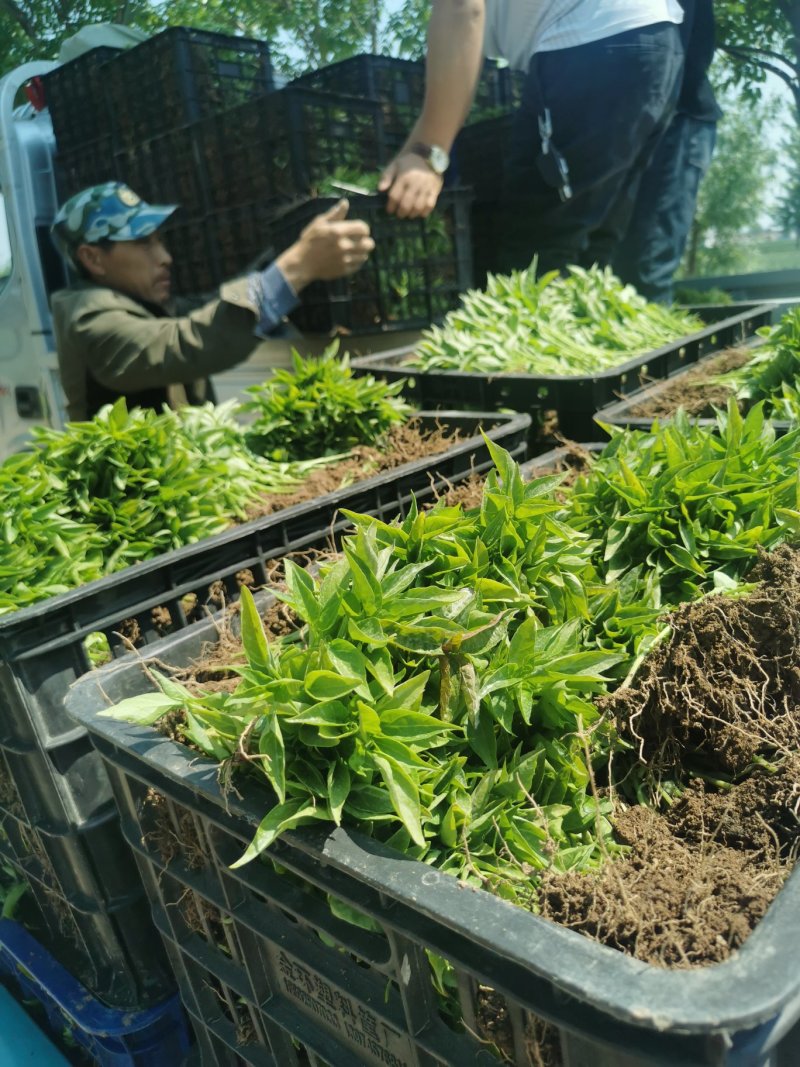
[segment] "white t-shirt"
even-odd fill
[[[677,0],[486,0],[486,20],[484,51],[487,56],[504,58],[515,69],[527,70],[531,56],[535,53],[583,45],[630,30],[662,22],[682,23],[684,13]]]

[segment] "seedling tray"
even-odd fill
[[[596,422],[632,430],[649,431],[656,419],[662,424],[671,418],[671,414],[662,414],[658,416],[645,416],[634,413],[641,404],[658,399],[681,375],[676,375],[670,380],[651,383],[623,398],[600,409],[595,416]],[[711,416],[699,416],[688,414],[691,421],[702,426],[715,426],[717,421]],[[771,422],[777,434],[782,435],[789,431],[791,425],[788,420],[773,419]],[[697,364],[697,370],[714,357],[709,355]]]
[[[367,512],[388,520],[405,512],[413,496],[423,503],[441,490],[493,465],[478,426],[519,460],[525,459],[528,417],[454,413],[421,413],[422,426],[448,425],[465,435],[448,450],[254,521],[0,618],[0,830],[0,851],[28,881],[55,940],[61,925],[77,929],[69,969],[96,995],[104,995],[118,977],[116,1002],[134,1006],[145,991],[165,996],[160,942],[144,914],[143,891],[120,833],[117,813],[106,772],[86,733],[67,716],[62,703],[71,683],[92,669],[84,639],[98,630],[107,636],[114,656],[130,649],[122,634],[130,634],[137,646],[148,645],[237,599],[243,575],[255,585],[267,584],[270,562],[292,552],[324,548],[348,526],[338,509]]]
[[[311,192],[315,184],[328,177],[335,166],[352,168],[367,174],[389,160],[392,151],[385,140],[382,109],[379,101],[292,85],[256,98],[196,125],[192,131],[198,142],[200,158],[207,169],[211,207],[218,209],[253,203],[273,206]]]
[[[109,767],[127,838],[134,851],[197,1038],[203,1067],[279,1064],[294,1067],[318,1059],[331,1067],[383,1064],[424,1067],[498,1063],[477,1035],[476,996],[479,987],[494,990],[514,1044],[505,1061],[521,1067],[534,1063],[525,1038],[532,1015],[556,1025],[564,1063],[608,1067],[658,1065],[769,1067],[797,1062],[800,1051],[800,924],[800,870],[793,873],[744,947],[726,962],[698,970],[671,971],[641,963],[504,902],[342,828],[289,832],[259,861],[231,870],[274,798],[254,779],[239,779],[238,793],[221,791],[216,764],[149,729],[98,717],[107,704],[151,690],[141,663],[129,657],[77,682],[67,699],[68,711],[87,729]],[[447,1023],[440,1013],[426,952],[445,957],[455,968],[463,1029]],[[216,635],[211,625],[169,639],[148,651],[163,664],[187,666]],[[155,813],[182,831],[177,853],[157,846]],[[329,902],[342,902],[378,924],[369,931],[335,917]]]
[[[478,406],[482,410],[518,410],[532,415],[534,440],[541,413],[550,409],[557,411],[559,431],[566,437],[582,442],[596,439],[597,431],[594,414],[610,402],[633,392],[648,380],[668,378],[705,355],[741,343],[771,321],[774,304],[742,306],[729,315],[730,309],[701,308],[696,311],[708,324],[702,330],[652,351],[621,362],[618,366],[586,376],[508,374],[491,376],[472,372],[450,371],[416,371],[408,365],[415,353],[412,347],[360,357],[354,361],[354,372],[375,374],[390,381],[405,378],[407,383],[405,394],[416,403],[427,408],[456,404],[465,409]]]

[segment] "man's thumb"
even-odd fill
[[[341,198],[322,216],[329,221],[338,221],[343,219],[347,216],[349,208],[349,201],[345,198]]]

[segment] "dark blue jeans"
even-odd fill
[[[657,302],[670,303],[673,298],[673,276],[681,262],[694,217],[699,187],[711,161],[716,137],[716,123],[677,113],[660,142],[641,180],[634,210],[627,233],[614,257],[613,266],[622,279],[634,285],[644,295]]]
[[[527,266],[536,254],[540,273],[572,264],[609,264],[628,227],[638,189],[639,180],[674,112],[683,64],[683,51],[677,26],[661,23],[577,47],[534,55],[515,122],[510,157],[506,160],[498,269],[504,271]],[[568,165],[572,197],[564,201],[543,164],[539,121],[546,108],[550,111],[553,143]]]

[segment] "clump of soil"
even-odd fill
[[[630,408],[629,415],[639,418],[660,418],[673,415],[680,406],[690,415],[713,417],[713,407],[725,408],[733,392],[730,386],[718,383],[710,384],[710,379],[739,368],[751,360],[754,352],[746,348],[733,348],[725,351],[715,358],[694,367],[679,375],[659,390],[657,395],[637,403]]]
[[[714,837],[715,826],[709,821],[705,841],[685,840],[681,821],[643,806],[620,812],[613,824],[620,841],[630,845],[630,852],[621,859],[607,863],[599,874],[546,872],[539,889],[542,915],[645,962],[677,968],[711,964],[724,960],[743,943],[766,910],[783,883],[786,872],[773,854],[727,847]],[[701,807],[704,793],[701,784],[693,798]]]
[[[785,545],[770,554],[763,552],[751,576],[757,588],[742,597],[711,596],[675,611],[669,618],[670,638],[647,658],[636,682],[599,702],[640,757],[630,771],[656,793],[659,782],[678,782],[682,790],[664,811],[620,804],[614,821],[617,839],[629,848],[623,857],[606,863],[598,874],[546,872],[540,883],[540,909],[545,916],[644,961],[666,966],[685,967],[720,962],[741,946],[783,884],[800,851],[800,549]]]
[[[666,774],[685,765],[686,760],[724,774],[742,775],[758,757],[780,760],[800,751],[800,552],[785,545],[770,555],[763,553],[751,576],[760,585],[749,595],[738,598],[716,595],[679,608],[667,620],[673,631],[667,643],[650,657],[645,670],[635,684],[612,695],[604,704],[651,767]]]

